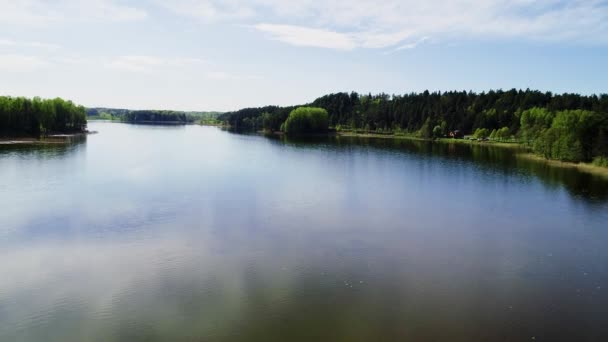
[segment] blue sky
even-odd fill
[[[139,109],[230,110],[248,106],[300,104],[330,92],[349,91],[396,94],[426,90],[475,90],[529,88],[559,92],[608,93],[608,1],[511,0],[458,0],[454,1],[370,0],[165,0],[0,0],[0,94],[16,96],[64,97],[86,106],[103,106]]]

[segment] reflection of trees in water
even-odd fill
[[[66,143],[32,144],[16,144],[0,145],[0,157],[5,157],[13,155],[18,155],[24,157],[35,157],[41,159],[47,159],[64,156],[77,150],[84,146],[87,140],[87,135],[81,135],[77,136],[65,138],[69,141]]]
[[[336,137],[314,137],[290,138],[284,137],[272,139],[275,143],[282,144],[297,148],[315,149],[319,148],[330,149],[338,149],[369,148],[400,153],[407,153],[467,162],[473,161],[485,169],[505,175],[532,176],[537,178],[550,188],[564,188],[572,195],[591,203],[603,202],[608,201],[608,181],[603,177],[580,171],[574,168],[564,167],[556,167],[540,161],[523,158],[516,156],[522,150],[491,146],[486,146],[455,143],[436,143],[428,141],[405,139],[391,139],[335,136]]]

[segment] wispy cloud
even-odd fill
[[[206,78],[211,80],[220,81],[237,81],[254,80],[258,80],[262,78],[260,76],[252,75],[242,75],[228,72],[224,71],[211,71],[206,73]]]
[[[419,45],[429,40],[429,37],[423,37],[414,42],[404,44],[396,48],[394,51],[398,51],[410,49],[414,49],[415,48]]]
[[[378,48],[395,47],[400,50],[415,48],[420,43],[407,43],[408,40],[430,37],[449,41],[464,38],[500,39],[511,38],[578,43],[608,44],[608,2],[600,0],[541,0],[537,1],[523,0],[459,0],[446,2],[441,0],[418,1],[414,0],[387,0],[380,2],[369,0],[328,0],[324,1],[298,0],[285,1],[279,0],[174,0],[163,5],[176,13],[209,20],[247,20],[271,39],[297,46],[309,46],[342,50],[351,50],[355,48]]]
[[[205,60],[196,58],[168,58],[155,56],[137,55],[133,55],[129,56],[120,56],[113,59],[105,64],[107,67],[124,71],[137,72],[151,72],[165,68],[179,68],[191,66],[202,65],[207,63]]]
[[[17,47],[36,48],[50,50],[56,50],[60,48],[61,46],[54,44],[45,43],[39,42],[20,42],[12,40],[6,39],[0,39],[0,46]]]
[[[268,34],[271,39],[280,41],[297,46],[303,46],[338,49],[345,50],[350,50],[357,47],[357,43],[352,35],[326,30],[287,25],[259,24],[254,26],[257,30]]]
[[[165,57],[145,55],[132,55],[130,56],[121,56],[109,59],[102,63],[108,68],[122,72],[142,73],[146,74],[171,75],[186,73],[211,80],[218,81],[229,81],[257,79],[260,77],[249,75],[242,75],[222,70],[213,63],[204,59],[185,57]]]
[[[289,25],[263,24],[254,25],[254,29],[268,34],[271,39],[281,41],[292,45],[334,49],[341,50],[351,50],[357,48],[383,48],[395,45],[412,34],[406,31],[389,34],[378,32],[343,32]]]
[[[25,55],[15,54],[5,54],[0,56],[0,71],[7,72],[28,72],[35,71],[50,65],[48,61],[36,56]]]
[[[232,19],[240,19],[253,17],[256,13],[256,9],[246,4],[239,0],[225,0],[221,1],[205,0],[174,0],[170,1],[158,0],[153,1],[159,6],[163,8],[168,9],[178,14],[194,17],[208,21],[214,21]]]
[[[37,0],[0,0],[0,25],[31,26],[44,26],[52,24],[71,22],[112,21],[129,21],[145,19],[148,15],[147,11],[141,8],[122,4],[115,0],[89,0],[85,1],[77,0],[59,0],[55,1]]]

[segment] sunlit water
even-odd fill
[[[0,341],[403,341],[408,340],[449,341],[608,340],[608,182],[594,176],[516,158],[512,150],[404,141],[333,138],[299,141],[232,134],[215,128],[192,126],[140,126],[99,122],[88,125],[100,133],[74,145],[47,147],[0,147]]]

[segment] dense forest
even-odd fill
[[[81,132],[86,129],[87,121],[84,107],[76,105],[70,101],[67,101],[60,98],[50,99],[41,99],[37,97],[30,99],[22,97],[0,97],[0,136],[25,136],[38,137],[54,133],[66,133]]]
[[[86,110],[89,117],[94,119],[115,120],[135,123],[139,122],[176,123],[192,123],[215,124],[217,117],[222,113],[216,112],[195,112],[175,111],[153,110],[133,110],[123,109],[101,108],[89,108]]]
[[[511,89],[507,91],[500,90],[478,93],[462,91],[412,93],[403,95],[339,93],[323,96],[306,105],[325,109],[329,116],[329,126],[339,130],[384,134],[410,134],[425,138],[446,137],[456,132],[482,139],[508,140],[521,142],[547,158],[569,161],[588,161],[608,156],[608,95],[554,94],[550,92]],[[281,126],[296,107],[267,106],[259,108],[248,108],[220,115],[218,119],[237,130],[281,130]]]

